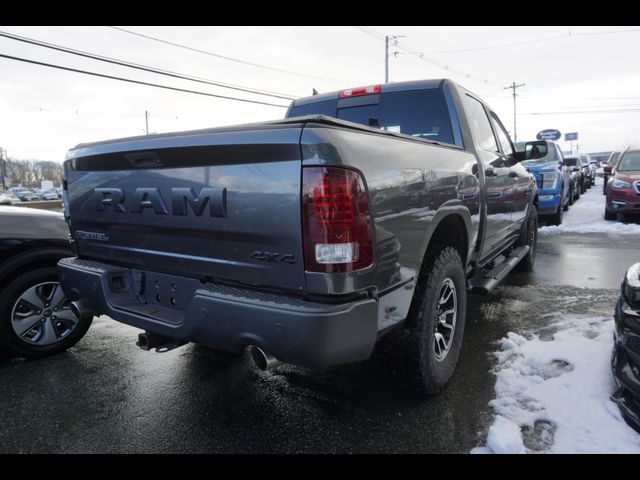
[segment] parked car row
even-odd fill
[[[599,163],[595,160],[592,160],[588,154],[581,154],[580,157],[582,168],[584,180],[585,190],[595,185],[597,167]]]
[[[640,214],[640,148],[627,148],[625,151],[620,153],[613,162],[604,166],[604,170],[608,177],[604,187],[604,191],[606,196],[606,201],[604,215],[605,220],[619,220],[624,221],[628,216]]]
[[[58,188],[46,190],[39,189],[31,190],[21,187],[13,187],[8,190],[0,192],[0,205],[10,205],[17,204],[21,202],[36,201],[53,201],[62,199],[62,189]]]
[[[582,193],[595,184],[597,162],[593,161],[586,155],[580,156],[564,155],[556,142],[544,140],[515,143],[516,150],[526,159],[521,163],[535,176],[539,192],[538,215],[554,225],[562,225],[564,212],[579,199]]]

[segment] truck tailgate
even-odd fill
[[[299,142],[301,125],[285,126],[255,126],[242,130],[216,130],[133,138],[80,146],[69,152],[65,168],[69,221],[78,256],[101,259],[142,269],[210,280],[220,280],[293,291],[304,290],[304,281],[300,205],[301,158]]]

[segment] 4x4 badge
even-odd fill
[[[260,251],[256,251],[252,253],[251,258],[258,260],[267,262],[296,264],[295,256],[291,254],[283,254],[272,252]]]

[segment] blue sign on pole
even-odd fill
[[[553,129],[548,129],[539,132],[536,137],[539,140],[548,140],[555,141],[561,138],[562,136],[561,132],[557,130]]]
[[[565,141],[569,141],[578,140],[578,132],[571,132],[565,134]]]

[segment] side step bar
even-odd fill
[[[530,249],[529,245],[524,245],[513,250],[505,260],[489,270],[482,270],[469,280],[469,287],[472,293],[486,294],[490,293],[513,269],[528,253]]]

